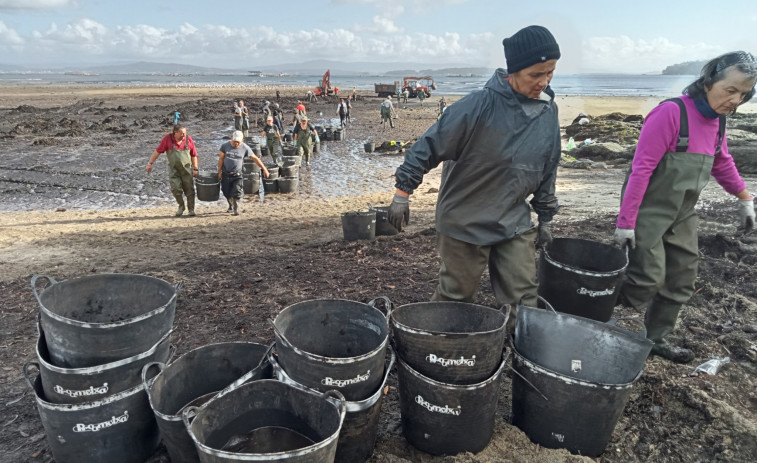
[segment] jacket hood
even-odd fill
[[[504,96],[509,99],[514,99],[521,102],[531,99],[515,91],[507,80],[508,75],[506,70],[502,68],[498,68],[484,86],[485,89],[491,90]],[[555,95],[550,86],[547,86],[543,92],[549,95],[551,100],[554,100]]]

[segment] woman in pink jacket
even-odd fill
[[[750,53],[740,51],[725,54],[708,62],[703,68],[699,78],[685,89],[682,96],[663,102],[649,113],[642,129],[629,176],[624,186],[614,239],[617,244],[629,247],[629,263],[620,297],[623,304],[646,310],[645,321],[647,337],[655,343],[651,353],[679,363],[687,363],[695,358],[691,350],[668,343],[665,338],[673,331],[680,310],[693,294],[698,262],[697,215],[694,209],[700,193],[712,175],[723,188],[737,198],[740,223],[745,230],[751,229],[755,219],[753,200],[728,151],[725,130],[725,115],[733,113],[754,95],[757,78],[757,63]]]

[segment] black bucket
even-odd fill
[[[269,174],[268,179],[275,179],[279,177],[279,166],[275,164],[271,165],[266,165],[266,169],[267,169]]]
[[[261,170],[260,166],[259,166],[250,158],[248,157],[243,159],[243,173],[246,175],[255,173],[260,174]]]
[[[513,424],[525,432],[532,442],[548,448],[564,448],[574,453],[595,458],[603,452],[612,435],[615,426],[623,411],[631,392],[633,383],[641,376],[641,371],[632,383],[620,384],[604,384],[578,380],[544,368],[528,360],[515,351],[513,362],[514,374],[512,385],[512,402]]]
[[[276,179],[278,191],[281,193],[293,193],[297,191],[299,183],[299,177],[280,177]]]
[[[627,253],[615,246],[588,240],[571,238],[555,238],[552,243],[542,250],[539,267],[539,283],[538,294],[552,303],[557,311],[567,313],[605,322],[611,318],[628,262]]]
[[[260,148],[260,157],[266,156],[269,155],[267,145],[261,145]]]
[[[300,167],[296,165],[292,164],[293,165],[287,165],[280,167],[280,171],[281,177],[285,177],[298,178],[300,171]]]
[[[425,376],[412,369],[400,357],[398,361],[400,402],[403,433],[410,444],[422,451],[435,455],[454,455],[464,452],[477,453],[484,449],[492,438],[502,373],[506,363],[507,355],[502,355],[499,367],[492,376],[480,383],[468,385],[452,385],[436,381]]]
[[[297,148],[296,148],[292,145],[284,145],[282,149],[283,153],[283,157],[292,157],[297,156]]]
[[[34,392],[37,407],[51,453],[55,461],[60,463],[75,462],[142,463],[156,451],[160,441],[160,434],[142,384],[97,401],[79,404],[55,404],[48,401],[44,394],[39,374],[32,378],[31,367],[38,367],[33,363],[29,363],[24,366],[24,374],[29,385]]]
[[[143,275],[129,274],[98,274],[66,280],[60,283],[48,276],[34,275],[31,280],[32,290],[40,305],[40,320],[52,364],[60,367],[77,368],[94,366],[125,359],[142,353],[150,349],[172,329],[178,292],[183,284],[172,285],[163,280]],[[38,294],[35,282],[40,278],[46,278],[51,285]]]
[[[272,178],[263,178],[262,181],[264,189],[264,193],[267,194],[278,193],[278,178]]]
[[[361,463],[367,460],[373,453],[378,432],[378,425],[384,393],[384,389],[395,360],[395,353],[390,348],[390,357],[385,369],[383,381],[377,390],[369,397],[361,401],[346,401],[346,416],[339,437],[335,459],[335,463]],[[269,358],[273,368],[274,375],[278,380],[295,386],[304,388],[305,386],[291,379],[284,370],[278,364],[275,355],[271,354]]]
[[[282,161],[284,166],[294,166],[301,167],[302,157],[303,156],[298,155],[295,155],[291,156],[284,156],[282,157]]]
[[[375,236],[390,236],[395,235],[399,233],[397,229],[390,223],[388,221],[388,206],[382,207],[377,207],[371,206],[370,209],[371,211],[375,211],[376,215],[376,225]]]
[[[157,343],[146,351],[135,356],[109,363],[90,367],[76,368],[61,368],[50,363],[44,331],[39,327],[39,336],[36,348],[42,386],[46,400],[52,403],[63,404],[76,404],[96,401],[132,388],[140,384],[140,376],[143,365],[153,362],[168,362],[174,351],[170,344],[170,331]]]
[[[142,378],[165,445],[172,461],[187,463],[200,461],[196,448],[183,423],[181,414],[184,408],[191,404],[197,406],[208,401],[220,391],[234,384],[273,377],[267,354],[270,348],[261,344],[241,342],[230,342],[207,345],[188,352],[177,359],[169,365],[152,364],[145,367]],[[150,379],[146,379],[153,367],[161,371]]]
[[[439,382],[458,385],[475,384],[491,377],[500,365],[506,336],[506,325],[508,316],[499,310],[475,304],[450,301],[439,301],[408,304],[396,308],[389,316],[394,345],[400,358],[417,372]]]
[[[332,129],[331,128],[327,128],[324,132],[324,134],[322,138],[327,141],[332,141],[334,137],[334,133]]]
[[[206,171],[200,171],[195,179],[196,196],[199,201],[215,202],[219,199],[220,191],[220,182],[218,179],[217,172],[208,170]]]
[[[383,313],[370,305],[353,301],[334,299],[321,299],[297,303],[284,308],[272,323],[275,333],[278,359],[281,366],[293,380],[307,387],[321,391],[336,389],[350,401],[359,401],[371,396],[382,381],[388,337],[388,322]]]
[[[335,141],[339,141],[343,140],[343,133],[342,129],[337,129],[333,131],[333,140]]]
[[[243,461],[278,461],[290,463],[333,463],[338,439],[346,411],[344,398],[336,390],[320,394],[274,380],[258,380],[220,393],[200,408],[188,407],[183,413],[183,420],[203,463],[237,463]]]
[[[374,240],[376,229],[376,212],[370,210],[365,212],[359,211],[355,211],[345,212],[341,214],[341,218],[344,240],[348,241],[361,240]]]
[[[369,142],[364,144],[364,148],[366,153],[373,153],[375,150],[375,142]]]
[[[633,381],[642,370],[653,344],[646,336],[646,332],[639,334],[614,326],[616,320],[607,323],[603,323],[586,318],[520,305],[517,311],[514,341],[515,347],[519,353],[529,360],[549,370],[581,380],[609,384],[625,384]]]
[[[243,176],[243,186],[245,194],[257,194],[259,191],[261,183],[260,180],[260,173],[251,173],[253,174]]]

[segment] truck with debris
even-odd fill
[[[392,84],[386,84],[374,83],[374,90],[376,94],[380,97],[384,97],[392,95],[397,95],[400,88],[400,81],[396,81]]]
[[[423,91],[426,97],[431,96],[431,90],[436,90],[437,87],[432,76],[415,77],[417,76],[408,76],[403,78],[403,83],[402,90],[408,92],[410,98],[416,98],[421,91]]]

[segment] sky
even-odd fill
[[[0,0],[0,64],[36,67],[86,66],[144,61],[176,63],[233,69],[254,69],[264,66],[321,59],[349,62],[407,63],[409,68],[416,69],[458,66],[505,67],[502,39],[533,23],[550,28],[562,50],[557,72],[575,73],[658,73],[668,65],[683,62],[710,59],[724,52],[741,49],[757,54],[757,3],[753,0],[704,1],[654,0],[619,1],[615,0],[544,0],[538,1],[466,0],[232,0]]]

